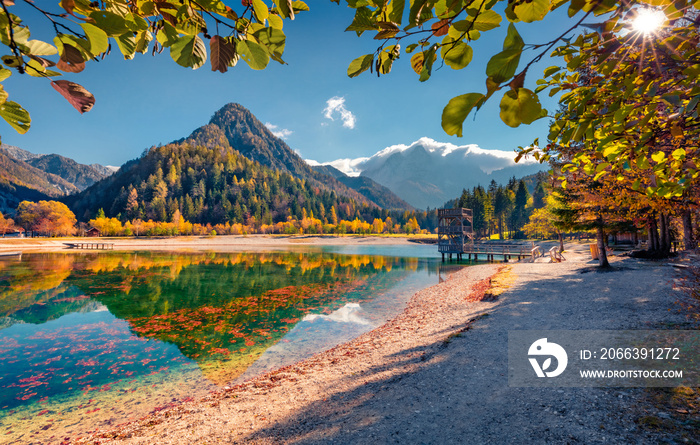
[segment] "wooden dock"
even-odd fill
[[[20,251],[9,251],[5,252],[0,252],[0,259],[17,259],[21,260],[22,256],[22,252]]]
[[[521,260],[527,258],[535,258],[541,255],[538,247],[533,248],[527,245],[498,244],[486,243],[466,243],[462,245],[445,245],[445,250],[439,249],[443,255],[443,262],[445,257],[446,252],[449,256],[449,260],[452,261],[452,254],[455,253],[458,260],[464,259],[465,254],[467,259],[477,261],[481,260],[490,262],[496,261],[497,257],[505,261],[513,259]]]
[[[114,243],[86,242],[75,242],[73,243],[63,243],[70,249],[76,249],[97,250],[114,250]]]

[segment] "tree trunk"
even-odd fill
[[[697,247],[696,241],[693,236],[692,219],[692,214],[689,208],[682,212],[682,218],[684,237],[684,248],[687,250],[691,250]]]
[[[610,267],[607,257],[605,242],[605,234],[603,228],[603,220],[602,216],[598,216],[596,232],[596,236],[598,252],[599,267],[602,268]]]
[[[661,212],[659,215],[660,248],[659,249],[662,256],[668,256],[670,249],[670,236],[669,231],[668,216]]]
[[[564,241],[562,232],[558,232],[558,236],[560,245],[560,253],[563,253],[564,249]]]
[[[648,218],[648,239],[649,237],[648,244],[648,252],[654,252],[659,250],[659,243],[655,215],[652,213]]]

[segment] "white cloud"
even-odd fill
[[[285,139],[293,133],[293,131],[286,129],[282,129],[277,126],[272,124],[268,122],[267,121],[264,125],[270,130],[273,135],[281,139]]]
[[[327,100],[327,105],[324,111],[324,116],[333,121],[336,119],[333,117],[339,114],[340,118],[343,122],[343,126],[352,130],[355,126],[356,118],[354,114],[345,107],[345,97],[336,96]]]

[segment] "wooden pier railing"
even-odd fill
[[[437,246],[439,251],[445,261],[445,254],[448,254],[451,261],[452,254],[456,254],[458,260],[462,260],[465,254],[468,259],[477,261],[480,259],[488,261],[495,261],[497,256],[505,261],[515,258],[519,260],[527,258],[535,259],[543,254],[538,246],[533,248],[529,245],[493,244],[488,243],[482,244],[475,244],[467,243],[463,245],[457,244],[445,244]]]

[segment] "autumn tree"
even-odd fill
[[[121,221],[116,218],[108,218],[104,216],[94,218],[88,221],[88,225],[92,227],[97,228],[102,236],[116,236],[122,234],[123,228]]]
[[[646,36],[632,35],[616,36],[601,46],[600,37],[592,36],[588,42],[582,42],[578,55],[567,54],[568,73],[553,68],[540,88],[556,92],[566,90],[561,100],[562,107],[556,115],[549,136],[551,143],[540,153],[534,153],[542,159],[552,160],[560,166],[564,188],[572,181],[598,185],[588,189],[602,191],[592,198],[611,207],[626,209],[628,217],[645,220],[649,236],[649,254],[658,257],[668,256],[671,246],[670,217],[675,214],[684,218],[686,245],[693,247],[691,210],[699,205],[698,194],[700,171],[698,137],[700,125],[696,108],[699,99],[700,85],[690,66],[678,61],[692,61],[693,52],[687,49],[691,41],[698,41],[697,29],[682,28],[680,34],[673,29]],[[521,153],[533,152],[531,147]]]
[[[631,2],[615,1],[601,2],[596,0],[511,2],[499,1],[436,1],[417,0],[406,2],[401,0],[356,2],[347,0],[347,4],[356,10],[354,20],[347,29],[360,35],[367,33],[381,42],[373,52],[353,60],[348,69],[348,76],[353,77],[371,69],[379,75],[388,74],[403,50],[411,56],[411,65],[422,82],[432,77],[434,64],[444,64],[454,69],[462,69],[469,65],[474,55],[472,44],[484,34],[510,21],[502,50],[491,57],[486,66],[486,92],[465,94],[452,98],[443,110],[442,125],[447,134],[462,136],[462,123],[470,113],[481,108],[485,102],[500,91],[500,118],[507,124],[513,127],[532,122],[548,114],[542,108],[536,91],[524,87],[525,78],[533,63],[551,54],[568,56],[566,63],[580,55],[582,60],[589,56],[585,52],[590,42],[608,50],[617,44],[622,29],[635,31],[632,19],[647,8],[663,10],[666,15],[661,20],[677,22],[685,17],[684,29],[674,29],[674,35],[682,40],[686,31],[698,26],[693,7],[698,5],[692,0],[673,2],[669,0]],[[563,32],[542,43],[524,41],[515,27],[541,21],[553,11],[563,7],[567,8],[572,25]],[[696,45],[689,45],[680,55],[681,65],[696,58],[698,49]],[[594,17],[603,17],[603,23],[590,24]],[[668,41],[669,48],[675,48],[674,41]]]
[[[51,236],[65,236],[75,234],[75,225],[77,221],[75,216],[65,204],[55,201],[39,201],[38,203],[27,201],[22,201],[17,208],[16,218],[18,223],[26,230],[33,230]]]
[[[0,233],[1,231],[3,238],[7,232],[13,232],[17,230],[14,220],[10,218],[6,218],[1,212],[0,215]]]
[[[560,234],[560,232],[554,223],[554,217],[547,207],[542,207],[544,208],[535,209],[531,215],[528,222],[523,227],[523,231],[528,238],[541,238],[546,239],[551,238]]]

